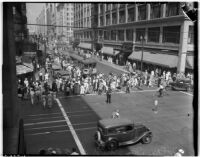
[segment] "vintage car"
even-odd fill
[[[135,124],[130,120],[122,118],[119,118],[115,119],[107,119],[99,120],[98,124],[97,125],[97,130],[94,136],[96,146],[102,150],[114,150],[118,148],[120,146],[125,145],[134,144],[138,142],[142,142],[143,144],[147,144],[151,142],[152,138],[152,133],[149,128],[141,124]]]
[[[177,90],[181,90],[190,91],[194,88],[193,87],[190,80],[188,79],[181,79],[177,80],[173,82],[172,82],[168,85],[172,88],[170,89]]]

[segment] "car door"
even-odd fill
[[[124,142],[132,140],[133,136],[133,126],[131,125],[125,125],[127,126],[123,126],[116,128],[117,133],[119,141],[122,142]]]

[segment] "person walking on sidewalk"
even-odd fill
[[[34,105],[34,101],[35,93],[33,89],[34,88],[30,88],[30,92],[31,104]]]

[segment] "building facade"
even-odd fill
[[[43,25],[46,25],[47,24],[46,11],[45,7],[44,6],[41,12],[37,18],[36,19],[36,24],[38,25],[36,31],[37,29],[36,33],[37,31],[37,35],[41,35],[40,34],[44,36],[46,36],[47,32],[47,27]]]
[[[193,24],[183,13],[179,2],[173,2],[163,3],[154,2],[150,3],[127,3],[129,4],[121,3],[98,3],[98,35],[100,38],[99,42],[104,44],[103,46],[112,48],[109,50],[119,49],[123,49],[124,43],[128,42],[133,44],[132,54],[125,59],[136,60],[140,65],[141,57],[141,52],[143,47],[143,61],[154,65],[162,66],[170,68],[177,68],[177,72],[184,72],[186,68],[192,68],[193,64],[192,59],[194,48],[194,43]],[[151,53],[155,53],[162,58],[166,59],[172,57],[174,62],[170,64],[168,63],[162,64],[162,59],[158,60],[154,60],[155,56]],[[139,52],[134,54],[135,51],[141,51]]]
[[[60,3],[56,4],[56,23],[58,26],[57,28],[56,26],[56,31],[57,39],[64,42],[69,43],[70,38],[73,36],[73,25],[74,19],[73,4],[71,3]],[[60,26],[64,26],[65,27],[60,27]]]

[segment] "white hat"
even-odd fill
[[[177,150],[182,154],[184,154],[184,150],[182,149]]]

